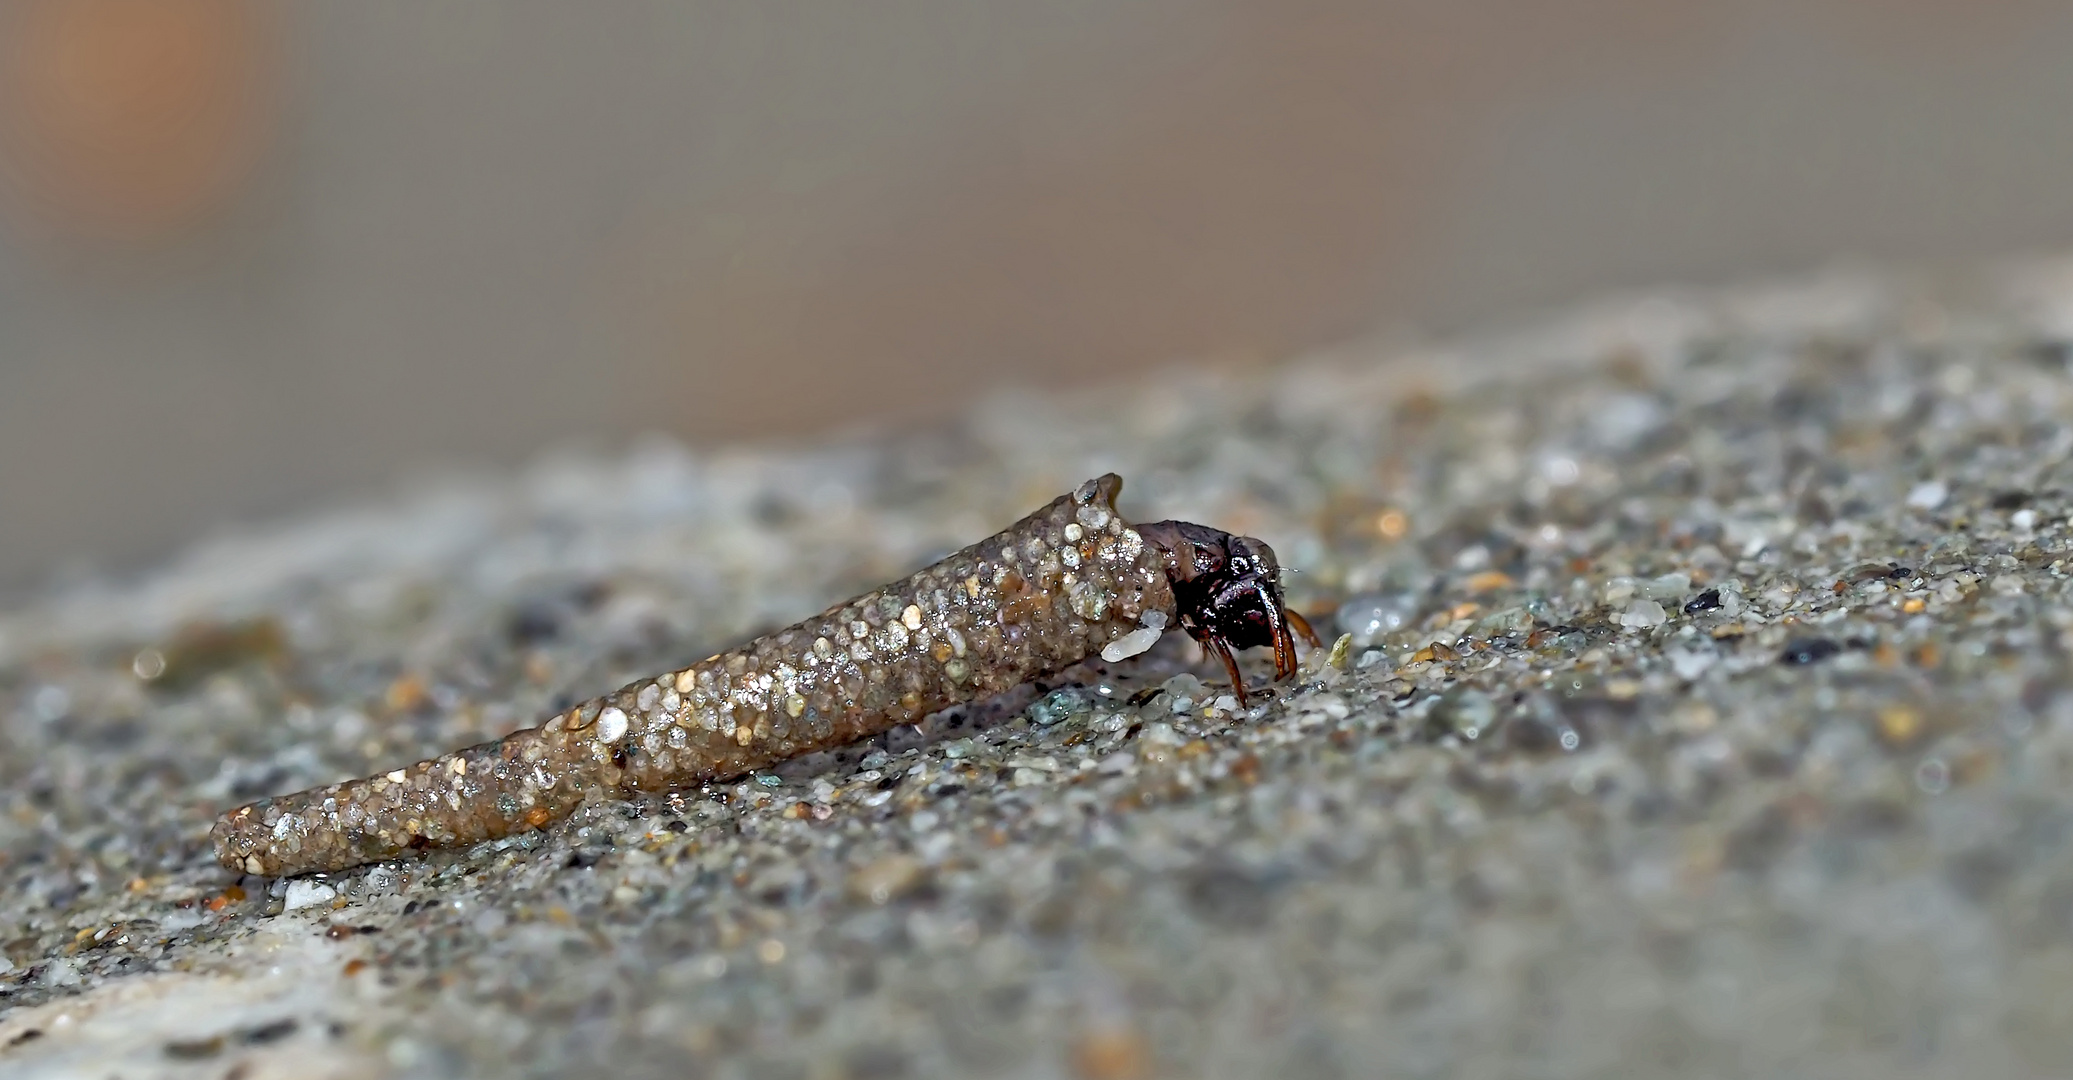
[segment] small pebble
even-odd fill
[[[1801,665],[1812,664],[1829,658],[1841,652],[1841,646],[1833,640],[1824,638],[1802,638],[1789,641],[1779,656],[1780,663],[1791,665]]]
[[[1685,613],[1694,615],[1709,611],[1718,610],[1722,607],[1722,597],[1719,589],[1709,588],[1699,594],[1684,605],[1683,609]]]
[[[286,882],[286,889],[283,906],[285,910],[291,911],[329,903],[337,894],[332,887],[322,882],[305,879],[294,879]]]
[[[1625,613],[1620,616],[1620,623],[1624,626],[1636,629],[1647,629],[1662,625],[1667,621],[1668,615],[1661,603],[1651,599],[1634,599],[1629,605]]]
[[[1638,582],[1636,588],[1640,596],[1655,600],[1675,600],[1688,594],[1691,584],[1691,575],[1681,572],[1675,572]]]

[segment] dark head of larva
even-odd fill
[[[1294,635],[1299,633],[1314,646],[1319,641],[1302,616],[1285,608],[1280,567],[1271,547],[1262,541],[1187,522],[1167,521],[1137,526],[1140,536],[1167,556],[1167,575],[1175,597],[1178,620],[1187,633],[1224,661],[1240,698],[1244,699],[1244,685],[1231,651],[1266,646],[1275,649],[1275,678],[1284,680],[1296,671]]]

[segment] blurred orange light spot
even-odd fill
[[[0,28],[0,157],[17,200],[33,219],[75,236],[132,241],[154,239],[220,207],[248,174],[267,107],[269,49],[257,0],[21,0]]]

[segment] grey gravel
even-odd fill
[[[1365,347],[1257,375],[1172,375],[1139,387],[1004,398],[922,428],[808,450],[695,453],[657,442],[618,458],[552,457],[527,470],[223,537],[136,579],[78,582],[0,617],[0,1070],[9,1075],[1091,1076],[2023,1076],[2073,1073],[2073,608],[2067,601],[2073,503],[2073,275],[2045,264],[1939,291],[1862,275],[1720,294],[1650,296],[1447,346]],[[227,876],[204,848],[212,814],[241,799],[358,776],[526,725],[557,707],[801,617],[984,535],[1082,479],[1114,468],[1136,517],[1193,519],[1270,539],[1328,645],[1245,712],[1183,635],[878,740],[703,792],[591,806],[560,827],[471,850],[291,882]]]

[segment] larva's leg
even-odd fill
[[[1321,643],[1314,631],[1301,615],[1291,610],[1285,610],[1274,632],[1274,644],[1277,681],[1288,678],[1295,674],[1299,666],[1292,629],[1299,633],[1313,648],[1321,647]]]
[[[1228,673],[1236,697],[1241,708],[1249,704],[1244,678],[1232,651],[1222,638],[1212,636],[1201,640],[1205,651],[1213,654],[1222,662]]]
[[[1284,621],[1274,628],[1272,643],[1275,667],[1274,678],[1277,682],[1293,674],[1297,666],[1293,637]]]
[[[1284,611],[1284,616],[1291,627],[1313,648],[1318,648],[1322,647],[1321,639],[1304,616],[1292,609]]]

